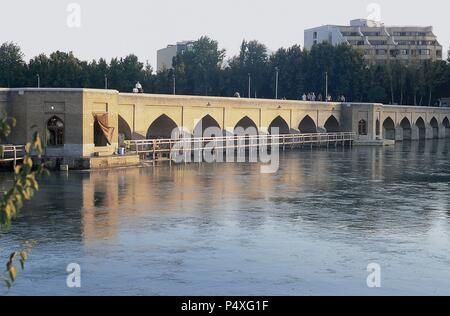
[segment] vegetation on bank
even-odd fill
[[[244,97],[248,96],[249,73],[251,77],[251,96],[259,98],[275,98],[276,68],[279,72],[279,84],[278,97],[297,100],[301,98],[303,93],[313,92],[325,95],[325,73],[328,73],[329,93],[335,98],[340,95],[345,95],[348,101],[361,102],[382,102],[388,104],[435,105],[440,97],[450,97],[450,61],[425,62],[408,65],[395,61],[380,65],[369,66],[365,63],[361,52],[348,45],[333,46],[326,44],[315,45],[309,52],[296,45],[270,53],[265,45],[257,41],[243,41],[238,55],[227,58],[225,50],[219,48],[218,42],[207,37],[203,37],[194,43],[192,50],[179,55],[173,61],[174,69],[166,70],[156,73],[150,65],[142,62],[134,55],[129,55],[123,58],[113,58],[109,62],[104,59],[85,61],[79,59],[71,53],[57,51],[49,55],[41,54],[26,62],[20,47],[12,43],[4,43],[0,48],[0,87],[36,87],[38,74],[41,87],[82,87],[105,88],[105,74],[108,79],[108,88],[130,93],[138,80],[146,93],[172,93],[175,77],[177,94],[221,96],[232,96],[237,92]]]

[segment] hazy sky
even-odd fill
[[[148,60],[155,69],[156,62],[156,50],[176,41],[198,38],[203,35],[207,35],[219,41],[220,46],[226,49],[228,57],[238,52],[242,39],[256,39],[266,44],[271,50],[296,44],[303,44],[303,29],[326,24],[348,24],[351,18],[365,18],[370,15],[381,16],[382,21],[389,25],[432,25],[446,53],[450,43],[450,23],[448,19],[450,3],[440,0],[419,1],[415,0],[381,0],[377,1],[355,0],[310,0],[306,1],[292,0],[230,0],[226,1],[210,0],[111,0],[2,0],[0,6],[0,42],[13,41],[20,45],[28,59],[42,52],[49,53],[56,50],[73,51],[79,58],[86,59],[104,57],[108,59],[132,53],[137,54],[142,61]],[[76,11],[67,12],[68,7],[72,2],[80,6],[80,27],[72,27],[77,26]],[[380,10],[375,6],[368,10],[370,3],[376,3]],[[69,15],[70,26],[67,22]]]

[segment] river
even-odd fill
[[[280,153],[280,170],[274,174],[262,174],[257,163],[227,163],[178,165],[85,172],[55,173],[41,181],[41,189],[33,201],[27,204],[9,231],[0,232],[0,262],[2,266],[9,252],[19,249],[23,240],[36,241],[25,270],[19,271],[18,280],[10,291],[0,287],[0,294],[7,295],[277,295],[416,295],[421,294],[450,295],[450,141],[400,142],[394,147],[364,147],[303,150]],[[72,262],[81,267],[81,288],[67,287],[67,267]],[[371,262],[380,266],[381,288],[369,288],[366,281],[369,274],[367,267]],[[5,188],[12,181],[9,174],[3,172],[0,176],[0,187]]]

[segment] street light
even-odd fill
[[[278,99],[278,88],[279,72],[279,68],[277,67],[275,67],[276,73],[276,85],[275,98]]]
[[[108,78],[106,74],[104,76],[105,86],[105,90],[109,89],[108,88]]]
[[[251,98],[251,73],[248,73],[248,98]]]
[[[39,74],[35,75],[37,76],[37,87],[40,88],[40,75]]]
[[[328,102],[328,72],[325,72],[325,86],[326,84],[325,90],[325,94],[326,102]]]
[[[175,74],[172,75],[173,83],[173,95],[176,95],[176,79]]]

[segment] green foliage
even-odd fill
[[[31,250],[35,243],[33,242],[25,242],[23,247],[21,251],[14,252],[10,255],[8,260],[6,264],[6,269],[0,276],[0,283],[7,287],[8,289],[12,287],[13,283],[16,281],[17,277],[18,270],[16,264],[18,259],[20,266],[21,270],[25,270],[25,263],[27,262],[29,254]]]
[[[114,58],[108,62],[103,59],[88,62],[77,59],[71,52],[67,53],[58,51],[49,55],[41,54],[30,60],[28,64],[23,61],[23,55],[18,46],[12,43],[5,43],[0,48],[0,86],[21,87],[36,86],[37,80],[36,76],[39,74],[42,87],[80,87],[105,88],[105,74],[108,79],[108,88],[130,93],[137,80],[141,83],[145,92],[171,94],[173,90],[173,80],[175,76],[177,94],[223,96],[233,96],[237,91],[242,96],[248,96],[248,78],[251,74],[251,96],[261,98],[275,98],[275,72],[279,68],[279,77],[278,94],[280,98],[299,99],[303,93],[313,92],[325,95],[325,72],[329,73],[329,92],[335,100],[342,93],[347,100],[357,102],[377,102],[416,105],[435,105],[439,98],[449,96],[450,86],[450,61],[426,62],[405,64],[394,59],[384,64],[367,64],[361,51],[345,44],[334,46],[327,44],[316,45],[309,51],[303,50],[297,45],[270,53],[265,45],[255,40],[242,42],[239,54],[226,59],[225,50],[219,48],[218,42],[208,37],[202,37],[188,49],[174,58],[173,63],[174,69],[168,69],[155,73],[150,65],[142,62],[134,55],[129,55],[123,58]]]
[[[40,157],[43,151],[42,143],[38,133],[35,131],[32,141],[25,146],[25,153],[22,165],[17,165],[14,170],[14,180],[13,184],[9,190],[0,194],[0,227],[5,228],[9,227],[13,219],[17,216],[18,212],[23,206],[25,202],[31,200],[37,190],[39,190],[39,186],[36,177],[40,175],[48,173],[43,164],[34,166],[31,156],[33,153]],[[6,271],[0,275],[0,282],[3,282],[6,287],[10,288],[16,279],[17,271],[15,264],[16,259],[18,258],[22,269],[24,269],[28,254],[32,247],[32,243],[26,243],[25,248],[19,252],[15,252],[11,254],[6,265]],[[11,125],[15,126],[15,120],[4,116],[0,120],[0,138],[7,137],[11,131]]]

